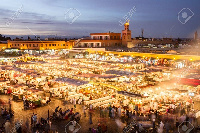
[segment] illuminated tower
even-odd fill
[[[124,30],[122,30],[122,45],[127,46],[128,42],[131,42],[131,30],[129,30],[129,21],[125,23],[124,26]]]

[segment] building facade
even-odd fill
[[[73,45],[73,42],[67,41],[68,42],[62,41],[8,41],[7,48],[19,49],[24,50],[28,50],[26,49],[31,50],[51,50],[55,49],[53,50],[63,49],[67,49],[73,46],[70,45]]]
[[[115,33],[111,32],[105,33],[92,33],[90,34],[90,38],[84,39],[78,39],[75,43],[75,47],[110,47],[121,46],[125,46],[129,45],[127,44],[132,42],[131,35],[131,30],[129,30],[129,22],[126,22],[124,25],[124,30],[122,30],[122,35],[121,37],[121,33]]]
[[[112,33],[108,32],[110,33],[91,33],[90,35],[90,39],[81,39],[77,41],[75,47],[103,47],[116,46],[120,46],[121,44],[121,33]]]

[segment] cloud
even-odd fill
[[[64,0],[39,0],[29,1],[21,0],[17,1],[7,0],[1,0],[0,10],[1,14],[0,19],[0,30],[1,34],[10,34],[15,35],[22,34],[26,35],[31,33],[26,27],[27,25],[34,33],[43,35],[48,34],[53,34],[74,36],[75,35],[83,36],[88,35],[92,32],[105,32],[112,31],[121,33],[123,26],[119,26],[119,21],[129,12],[131,8],[136,7],[136,11],[130,18],[130,28],[132,31],[132,38],[141,34],[141,28],[145,28],[145,35],[148,37],[158,37],[163,36],[167,33],[173,36],[179,36],[183,37],[192,32],[199,26],[200,21],[198,17],[200,13],[199,10],[194,10],[193,8],[197,9],[198,5],[196,1],[192,3],[188,1],[178,0],[175,2],[172,0],[159,0],[161,1],[153,0],[149,1],[143,0],[138,1],[128,0],[124,1],[120,0],[104,0],[96,1],[86,0],[82,1]],[[195,12],[195,16],[184,26],[180,24],[177,19],[177,13],[183,7],[189,7]],[[65,19],[65,15],[66,11],[71,8],[76,8],[82,15],[72,24],[67,23]],[[14,19],[10,19],[19,9],[23,4],[22,12]],[[6,22],[11,21],[10,26],[6,26]],[[175,26],[172,30],[168,31],[174,24]]]
[[[20,23],[24,23],[26,24],[29,23],[28,24],[31,23],[33,22],[22,22]]]

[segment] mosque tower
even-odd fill
[[[124,25],[124,30],[122,30],[122,45],[127,46],[128,42],[129,42],[133,41],[131,39],[131,30],[129,30],[129,21],[127,21]]]

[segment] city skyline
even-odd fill
[[[200,12],[197,7],[200,1],[196,0],[191,1],[187,0],[180,0],[174,1],[170,0],[166,1],[163,0],[159,1],[154,0],[150,1],[130,1],[132,0],[123,1],[119,0],[115,1],[112,0],[108,1],[103,0],[99,1],[92,1],[88,0],[82,1],[68,1],[64,0],[58,1],[47,0],[41,1],[26,1],[22,0],[16,1],[7,0],[2,0],[0,7],[1,14],[0,19],[0,34],[7,35],[14,35],[18,36],[31,35],[37,35],[46,36],[51,35],[76,37],[87,36],[91,33],[95,33],[112,32],[120,33],[123,28],[122,23],[120,23],[125,21],[124,17],[125,18],[130,20],[130,30],[132,30],[132,37],[135,37],[141,35],[141,29],[143,28],[145,37],[159,38],[166,37],[179,38],[177,37],[184,38],[193,37],[195,31],[199,32],[200,22],[199,18],[200,16]],[[184,8],[189,8],[194,14],[191,18],[187,23],[183,24],[178,20],[178,13]],[[78,12],[78,17],[74,20],[69,22],[70,10]]]

